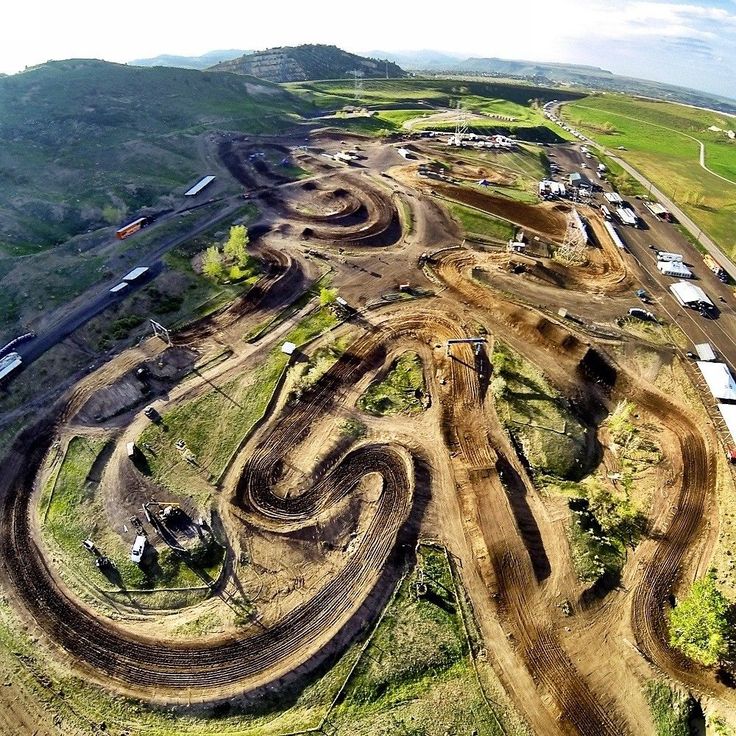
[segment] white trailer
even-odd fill
[[[617,204],[619,205],[623,203],[623,199],[618,193],[614,192],[605,192],[604,197],[612,204]]]
[[[146,545],[147,539],[145,535],[139,534],[135,538],[131,551],[130,556],[131,561],[137,564],[141,562]]]
[[[683,262],[684,259],[682,255],[676,253],[663,251],[659,251],[657,254],[658,261],[677,262]]]
[[[695,344],[694,345],[697,354],[700,361],[708,362],[715,361],[717,356],[710,343]]]
[[[657,267],[660,272],[665,275],[678,278],[685,278],[689,279],[693,278],[693,273],[680,261],[660,261],[657,262]]]
[[[207,175],[202,178],[194,185],[188,190],[183,195],[189,197],[195,196],[215,180],[216,177],[213,175]]]

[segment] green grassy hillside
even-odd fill
[[[0,252],[15,254],[39,251],[90,229],[119,222],[130,214],[201,174],[194,135],[208,129],[270,132],[286,126],[290,114],[302,112],[305,105],[286,91],[262,81],[228,74],[213,74],[174,68],[139,68],[91,60],[74,60],[44,64],[16,75],[0,78],[0,175],[5,185],[0,190]]]
[[[630,162],[666,194],[676,201],[698,225],[713,238],[731,258],[736,257],[736,140],[729,138],[726,131],[736,129],[736,118],[725,114],[657,101],[613,95],[587,97],[564,106],[562,116],[591,137]],[[699,166],[700,149],[698,141],[705,145],[705,163],[712,173]],[[617,150],[622,145],[626,150]]]

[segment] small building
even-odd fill
[[[623,198],[616,192],[606,192],[603,196],[612,204],[619,205],[623,203]]]
[[[133,282],[139,279],[150,270],[148,267],[137,267],[124,276],[122,280],[129,283]]]
[[[693,273],[685,264],[680,261],[669,261],[657,260],[657,269],[663,274],[672,277],[689,279],[693,278]]]
[[[507,248],[507,252],[514,252],[521,253],[525,252],[526,248],[526,243],[518,240],[513,239],[508,241]]]
[[[728,367],[725,363],[698,361],[696,364],[700,370],[710,391],[715,398],[724,401],[732,401],[736,402],[736,384]]]
[[[208,175],[200,179],[197,183],[184,193],[184,196],[190,197],[195,196],[208,186],[217,178],[213,175]]]
[[[293,355],[296,350],[296,344],[292,342],[288,341],[282,345],[281,352],[289,356]]]
[[[578,172],[572,172],[568,178],[569,184],[571,188],[576,189],[580,192],[592,192],[593,184],[585,175]]]

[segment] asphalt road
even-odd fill
[[[678,325],[693,343],[710,342],[730,365],[736,365],[736,317],[734,293],[731,287],[721,282],[706,266],[701,255],[677,229],[653,216],[639,200],[633,198],[627,201],[647,227],[643,230],[613,222],[627,247],[629,264],[639,276],[642,286],[653,300],[647,308],[659,317]],[[704,318],[699,312],[682,307],[675,299],[668,288],[679,279],[663,275],[656,267],[656,253],[649,245],[653,245],[659,250],[681,253],[695,277],[693,281],[705,291],[720,311],[715,319]],[[595,171],[596,158],[588,159],[579,151],[579,144],[552,148],[553,158],[562,169],[558,177],[562,179],[571,171],[582,171],[593,181],[604,186],[605,191],[611,191],[611,187],[599,179]],[[594,206],[609,203],[598,193],[590,204]],[[632,307],[642,305],[632,292]],[[588,169],[580,169],[583,163],[587,164]]]

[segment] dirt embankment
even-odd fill
[[[487,213],[501,217],[529,230],[545,235],[556,241],[560,242],[564,239],[567,221],[565,216],[569,208],[563,205],[554,205],[542,204],[534,205],[498,195],[445,184],[433,183],[433,189],[440,194],[452,200],[474,207]]]

